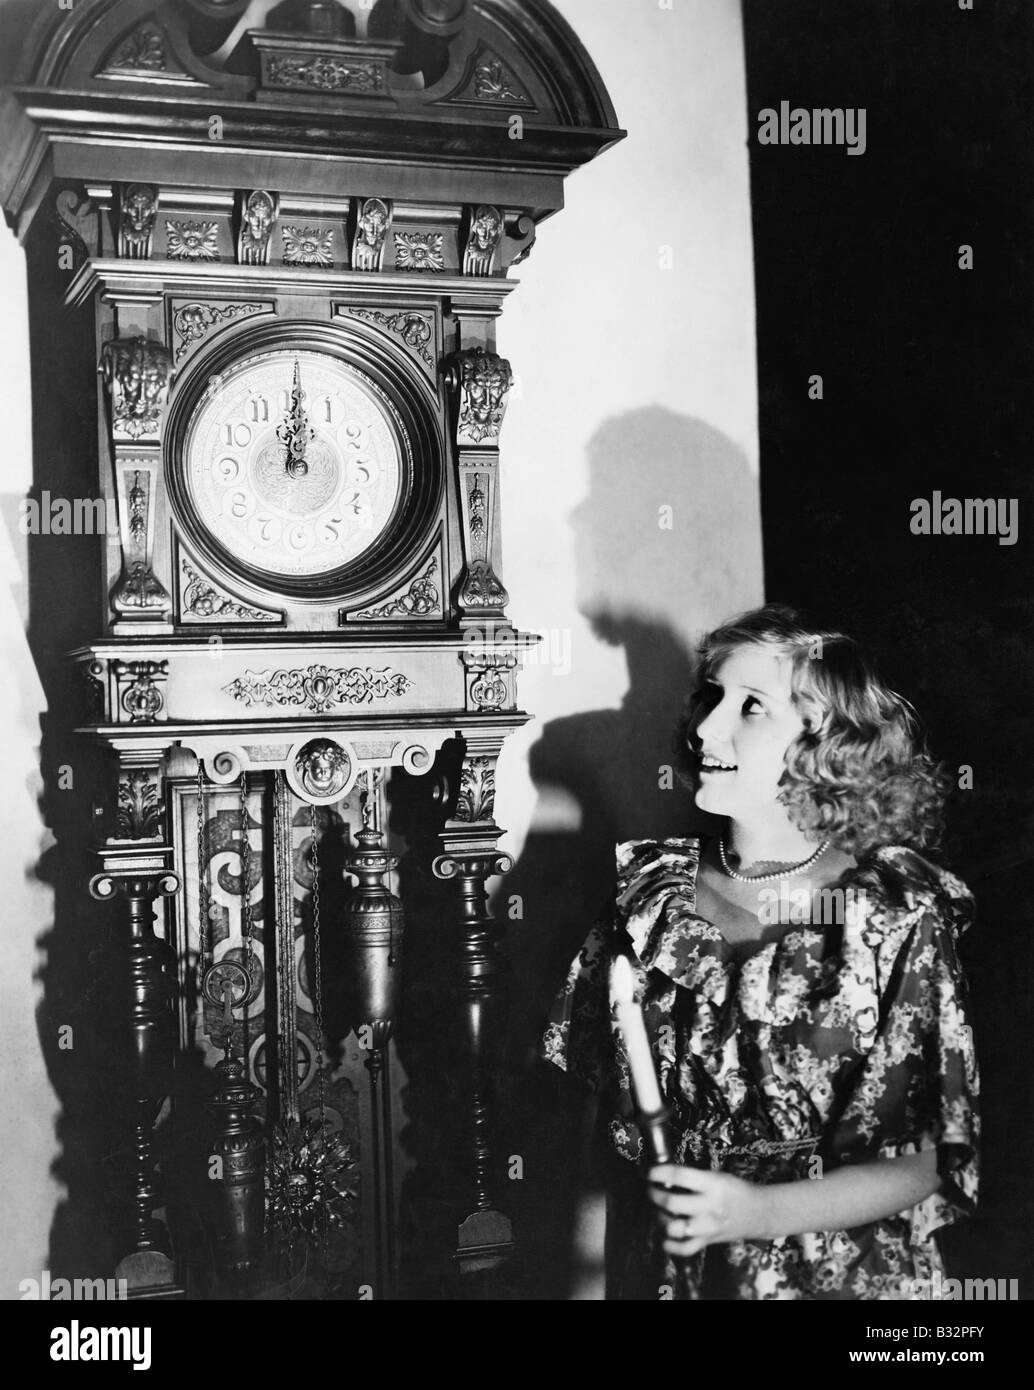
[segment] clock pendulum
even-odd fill
[[[273,1129],[267,1180],[267,1228],[288,1253],[303,1237],[315,1241],[327,1257],[331,1230],[343,1226],[350,1216],[358,1190],[358,1168],[350,1145],[340,1133],[328,1133],[324,1071],[326,1044],[322,1004],[321,909],[319,878],[319,829],[316,804],[310,803],[310,841],[309,864],[312,880],[312,970],[308,986],[313,1007],[317,1064],[317,1112],[298,1118],[291,1114]]]

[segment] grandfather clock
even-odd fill
[[[443,1132],[429,1144],[408,1226],[432,1231],[443,1264],[458,1274],[493,1268],[513,1246],[494,1150],[491,1082],[497,1059],[504,972],[484,885],[511,865],[499,850],[493,775],[504,739],[530,717],[517,706],[516,669],[529,641],[507,621],[500,542],[499,444],[512,368],[496,351],[496,322],[542,219],[562,207],[564,176],[621,137],[608,96],[577,38],[546,0],[81,0],[42,6],[3,112],[3,206],[30,254],[37,451],[33,500],[109,522],[73,581],[81,616],[67,667],[82,705],[50,734],[95,756],[90,786],[77,785],[94,818],[90,893],[113,917],[98,991],[110,1100],[124,1133],[118,1270],[138,1294],[166,1295],[184,1286],[174,1212],[183,1151],[166,1141],[199,1093],[216,1136],[205,1140],[217,1215],[208,1244],[236,1272],[255,1267],[265,1207],[302,1220],[314,1175],[295,1162],[305,1125],[337,1176],[356,1296],[390,1297],[399,1271],[401,1067],[415,1112],[444,1108]],[[422,962],[436,967],[438,1032],[420,1031],[420,994]],[[72,709],[53,672],[54,710]],[[51,414],[97,427],[54,429]]]

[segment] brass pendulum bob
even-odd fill
[[[248,1081],[244,1062],[232,1055],[232,986],[226,981],[223,986],[224,1057],[214,1068],[216,1088],[209,1105],[218,1118],[209,1164],[209,1178],[215,1183],[213,1232],[217,1265],[224,1275],[237,1282],[259,1263],[263,1250],[265,1144],[259,1120],[251,1113],[260,1091]]]
[[[401,945],[404,927],[403,904],[390,891],[385,880],[398,861],[383,848],[381,831],[372,823],[374,813],[372,776],[367,772],[363,804],[363,828],[356,835],[357,848],[344,867],[358,879],[342,923],[352,1002],[351,1014],[357,1035],[370,1052],[365,1064],[371,1078],[371,1109],[375,1157],[374,1172],[378,1275],[382,1288],[389,1292],[394,1286],[394,1187],[392,1153],[391,1093],[388,1048],[395,1016],[401,970]]]

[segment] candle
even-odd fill
[[[611,972],[611,981],[616,1013],[630,1067],[634,1095],[638,1109],[645,1116],[655,1115],[663,1109],[663,1103],[641,1009],[634,1000],[635,979],[630,961],[625,955],[619,955],[614,959]]]

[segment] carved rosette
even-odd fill
[[[120,258],[133,259],[148,259],[151,254],[154,227],[159,203],[159,191],[156,185],[141,183],[130,183],[120,188],[117,243],[117,253]]]
[[[373,197],[361,200],[357,211],[356,226],[352,244],[352,269],[358,271],[379,271],[382,267],[384,247],[393,216],[393,205],[392,200]]]
[[[166,239],[166,253],[169,259],[196,262],[212,262],[219,260],[218,239],[218,226],[217,222],[183,219],[177,220],[167,219],[165,223]]]
[[[330,268],[334,262],[334,230],[330,229],[285,225],[282,230],[283,252],[283,264],[288,265],[303,265]]]
[[[241,195],[240,221],[237,242],[237,259],[240,264],[265,265],[269,262],[273,231],[279,214],[279,194],[268,190],[257,189]]]
[[[502,240],[503,230],[503,217],[500,208],[490,205],[480,205],[470,210],[470,228],[463,257],[463,273],[472,276],[491,276],[494,259]]]
[[[264,75],[267,86],[300,90],[315,89],[322,92],[380,92],[384,84],[384,70],[376,64],[358,61],[344,62],[328,55],[318,55],[309,59],[290,56],[272,56],[267,64]]]
[[[443,245],[444,239],[442,233],[428,232],[396,233],[394,235],[396,269],[405,271],[441,273],[445,268]]]
[[[247,671],[224,688],[225,692],[249,708],[253,705],[303,707],[316,714],[323,714],[334,706],[367,704],[380,700],[402,697],[415,687],[409,678],[388,668],[377,670],[369,668],[329,668],[324,665],[313,665],[307,668],[257,672]]]

